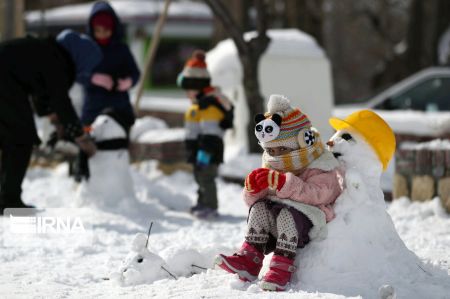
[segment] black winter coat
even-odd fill
[[[32,99],[36,113],[41,116],[56,113],[65,129],[67,136],[73,138],[79,136],[83,133],[79,119],[71,103],[68,92],[75,79],[75,67],[68,52],[52,39],[41,39],[26,37],[0,43],[0,142],[5,142],[19,144],[36,144],[40,143],[36,130],[33,114],[33,108],[30,99]]]

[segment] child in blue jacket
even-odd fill
[[[97,43],[101,49],[103,55],[103,59],[96,67],[93,71],[89,79],[83,82],[84,94],[84,98],[81,116],[81,121],[84,127],[87,131],[98,115],[106,112],[114,117],[124,128],[128,133],[135,120],[135,117],[128,92],[139,80],[140,74],[135,61],[128,47],[123,41],[123,29],[120,21],[112,7],[105,1],[99,1],[94,4],[89,18],[87,32]],[[89,179],[89,170],[86,156],[82,153],[80,154],[71,166],[70,173],[78,183],[84,178]]]
[[[115,114],[119,115],[126,125],[128,130],[134,122],[135,118],[129,96],[128,91],[132,87],[139,81],[140,74],[135,61],[127,45],[122,41],[123,37],[123,30],[122,25],[115,12],[108,2],[100,1],[94,4],[90,16],[88,26],[88,33],[99,45],[103,53],[103,59],[99,65],[94,69],[90,82],[84,86],[85,96],[82,112],[81,119],[85,126],[89,126],[104,109],[113,110]]]

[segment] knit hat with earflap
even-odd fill
[[[178,76],[177,81],[177,85],[182,88],[186,90],[202,90],[210,85],[211,78],[210,77],[205,60],[205,52],[201,50],[195,50],[191,57],[186,63],[182,72]]]
[[[270,140],[267,139],[263,140],[257,136],[260,141],[260,145],[264,148],[284,146],[293,149],[299,149],[298,134],[302,129],[311,127],[311,123],[307,116],[298,109],[291,106],[289,99],[281,95],[271,95],[268,102],[268,112],[264,113],[264,117],[270,117],[273,119],[273,115],[279,115],[281,119],[281,123],[279,125],[279,133],[274,139]]]
[[[324,151],[324,147],[320,139],[319,132],[311,126],[311,123],[307,116],[298,109],[291,106],[289,101],[286,97],[279,95],[272,95],[269,100],[268,105],[268,111],[264,114],[259,114],[255,116],[255,134],[263,148],[281,147],[282,146],[292,149],[289,153],[279,156],[271,156],[265,150],[262,157],[264,167],[270,168],[279,171],[287,172],[292,171],[297,171],[305,168],[313,161],[321,156]]]

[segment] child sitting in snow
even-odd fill
[[[219,255],[215,263],[228,272],[235,273],[244,281],[253,281],[258,277],[265,254],[274,252],[270,265],[270,269],[262,279],[261,288],[265,290],[279,291],[285,290],[295,269],[294,263],[297,248],[302,248],[313,238],[323,236],[327,223],[334,218],[333,204],[342,191],[342,177],[338,168],[338,163],[331,153],[325,149],[316,130],[312,127],[308,117],[298,109],[294,109],[287,98],[273,94],[268,101],[268,112],[264,115],[260,114],[255,117],[255,133],[264,151],[262,158],[265,167],[254,170],[247,176],[244,191],[244,200],[250,208],[248,219],[248,228],[244,243],[239,251],[231,256]]]

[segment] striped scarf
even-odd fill
[[[263,161],[263,167],[268,168],[282,172],[295,172],[301,170],[305,168],[313,161],[318,158],[322,155],[324,151],[324,147],[319,138],[313,145],[306,148],[302,148],[291,152],[287,154],[279,156],[270,156],[265,150],[262,157]]]

